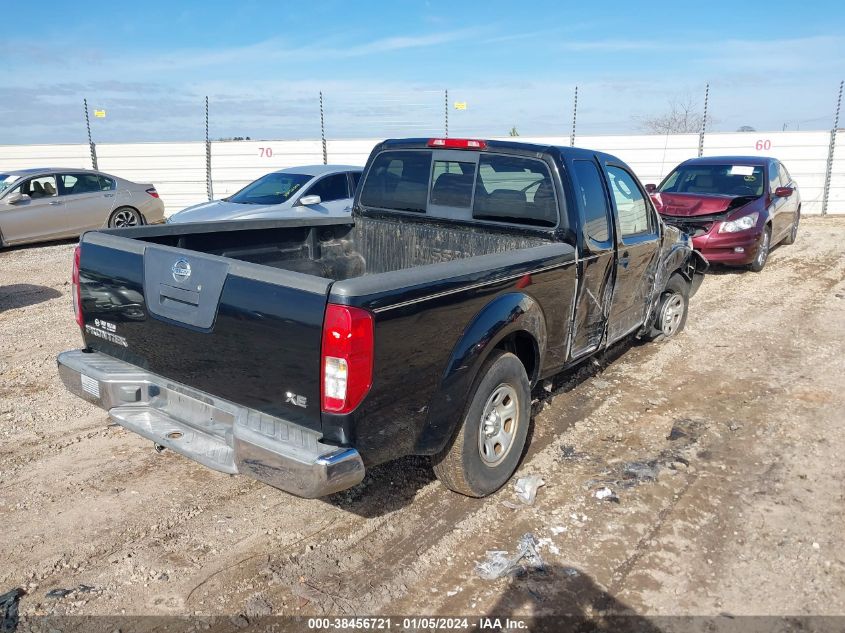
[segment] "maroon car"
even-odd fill
[[[765,266],[771,247],[779,243],[792,244],[796,239],[802,203],[796,185],[783,165],[775,159],[763,157],[722,156],[691,159],[680,164],[657,186],[651,184],[646,187],[658,211],[666,222],[679,228],[691,236],[694,247],[711,262],[735,266],[748,266],[758,273]]]

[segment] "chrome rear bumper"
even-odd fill
[[[68,391],[106,410],[115,422],[144,437],[216,470],[232,474],[240,473],[299,496],[310,498],[323,496],[354,486],[362,480],[366,469],[357,450],[323,444],[319,433],[251,409],[215,397],[150,373],[130,364],[96,352],[68,351],[58,356],[59,374]]]

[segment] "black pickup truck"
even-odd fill
[[[436,474],[451,489],[472,497],[490,494],[509,480],[522,455],[529,426],[531,387],[539,380],[573,366],[625,336],[667,338],[684,328],[689,297],[698,287],[707,263],[693,252],[688,237],[661,222],[641,184],[625,164],[609,155],[583,149],[452,138],[389,140],[375,147],[366,165],[351,218],[224,222],[156,226],[86,232],[76,250],[72,292],[85,349],[63,352],[57,362],[67,389],[107,410],[115,422],[163,446],[223,472],[244,474],[303,497],[319,497],[360,483],[366,467],[411,454],[431,456]]]

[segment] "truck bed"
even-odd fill
[[[262,222],[244,227],[244,223],[220,223],[197,225],[179,225],[179,232],[167,231],[172,227],[150,227],[137,234],[138,239],[163,245],[306,274],[334,281],[340,281],[369,275],[419,267],[424,265],[539,246],[549,241],[535,235],[514,235],[512,230],[508,232],[496,231],[489,228],[451,226],[441,223],[405,221],[385,218],[362,217],[353,222],[284,226]]]

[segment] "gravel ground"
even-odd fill
[[[845,615],[845,461],[845,354],[845,218],[805,218],[796,245],[776,248],[763,274],[716,269],[692,300],[686,332],[664,344],[624,344],[576,375],[565,375],[537,390],[532,445],[517,475],[544,478],[534,506],[519,506],[511,485],[486,500],[468,499],[449,492],[435,480],[425,459],[409,458],[371,470],[362,485],[324,500],[301,500],[248,479],[213,472],[170,452],[156,455],[149,442],[109,423],[105,413],[66,393],[56,374],[55,355],[81,343],[72,315],[69,280],[72,243],[0,251],[0,521],[6,533],[0,555],[0,592],[23,586],[20,614],[198,614],[255,617],[270,614],[509,614],[529,616],[564,613],[599,618],[606,614],[669,615]],[[515,553],[521,535],[531,532],[547,569],[495,580],[480,579],[474,568],[490,549]],[[619,502],[594,497],[603,486],[612,489]],[[46,596],[53,589],[73,589],[60,598]]]

